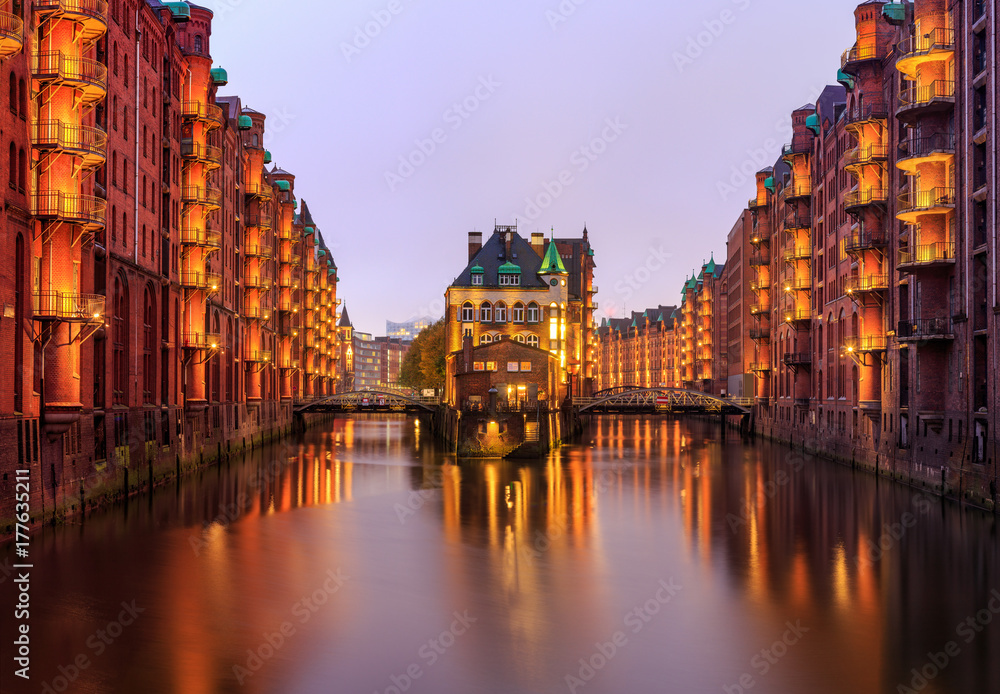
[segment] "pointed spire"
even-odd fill
[[[554,239],[550,238],[550,241],[546,250],[541,267],[538,272],[539,275],[552,274],[568,274],[558,252]]]

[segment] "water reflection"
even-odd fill
[[[151,495],[33,538],[32,683],[26,689],[4,670],[3,691],[43,691],[43,685],[83,692],[393,692],[525,692],[567,691],[579,680],[585,692],[738,692],[752,681],[756,692],[893,692],[933,673],[920,692],[1000,692],[1000,629],[986,623],[992,590],[1000,586],[994,519],[939,502],[935,497],[763,442],[748,446],[710,422],[608,417],[595,422],[582,441],[539,462],[454,461],[411,419],[337,421],[298,440],[253,452]],[[110,630],[108,626],[131,600],[142,611],[133,624]],[[657,602],[661,580],[682,586],[675,599]],[[943,668],[929,662],[951,642],[958,651]],[[13,599],[9,580],[2,586],[4,604]],[[97,630],[121,632],[110,644]]]

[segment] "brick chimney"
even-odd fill
[[[533,249],[539,257],[544,257],[545,248],[544,239],[544,234],[540,232],[534,232],[531,236],[531,245]]]
[[[463,335],[463,358],[464,362],[463,369],[464,374],[472,371],[472,355],[473,339],[470,334]]]
[[[469,232],[468,236],[469,254],[469,260],[472,260],[482,247],[482,232]]]

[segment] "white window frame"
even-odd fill
[[[474,315],[475,309],[471,302],[464,302],[461,308],[461,322],[465,323],[474,322]]]
[[[532,334],[528,336],[527,341],[528,346],[539,347],[539,339],[537,335]]]
[[[472,274],[472,285],[477,286],[481,286],[483,283],[483,274]]]
[[[480,308],[480,322],[484,323],[488,323],[492,322],[492,306],[488,302],[484,302]]]
[[[480,336],[479,341],[479,345],[489,344],[493,343],[494,340],[492,335],[488,333],[485,333]]]
[[[523,304],[519,302],[512,307],[511,314],[513,323],[524,323],[525,313]]]
[[[526,318],[528,323],[536,323],[540,322],[540,314],[539,307],[533,303],[528,305],[526,314]]]
[[[507,305],[503,302],[498,302],[494,307],[494,323],[507,323]]]

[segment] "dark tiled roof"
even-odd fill
[[[315,223],[304,198],[301,201],[301,210],[300,215],[303,225],[307,226],[311,226],[315,227]]]
[[[347,308],[345,304],[343,309],[341,315],[340,321],[338,323],[338,327],[353,327],[348,314]]]
[[[502,234],[494,232],[485,242],[477,254],[473,257],[451,285],[455,287],[472,287],[471,268],[478,263],[484,270],[484,287],[499,287],[498,276],[500,266],[509,261],[518,265],[521,269],[520,287],[539,288],[547,286],[537,275],[543,261],[532,248],[529,242],[514,232],[511,244],[511,257],[507,259]]]

